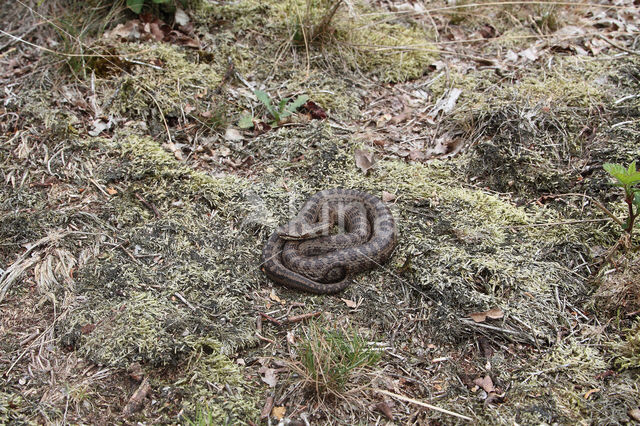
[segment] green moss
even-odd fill
[[[345,46],[345,50],[341,50],[345,59],[361,70],[377,77],[383,82],[400,82],[417,78],[426,73],[428,68],[437,58],[437,51],[434,46],[426,41],[427,35],[422,29],[411,24],[391,23],[377,23],[373,21],[364,20],[350,27],[338,30],[337,37]]]
[[[228,358],[221,354],[222,348],[216,342],[205,339],[197,339],[192,343],[194,350],[191,354],[186,371],[182,374],[184,378],[173,384],[186,396],[182,401],[183,417],[192,419],[197,417],[198,411],[206,413],[206,417],[214,419],[212,424],[248,424],[251,420],[256,421],[259,413],[258,407],[259,399],[254,391],[250,389],[242,375],[239,367]]]
[[[165,125],[162,116],[180,118],[184,115],[185,107],[194,111],[190,114],[196,116],[205,112],[216,113],[220,117],[225,117],[226,104],[216,97],[215,93],[221,83],[226,68],[224,58],[206,63],[201,61],[197,53],[179,48],[178,46],[160,43],[156,44],[118,43],[116,54],[133,58],[137,61],[148,65],[129,66],[130,70],[120,77],[119,91],[111,94],[111,81],[105,89],[105,96],[113,99],[111,106],[113,112],[147,120],[156,117],[159,131]]]
[[[626,330],[626,334],[623,341],[614,345],[614,348],[617,354],[615,362],[617,367],[621,369],[635,369],[640,368],[640,320],[636,320],[632,327]]]

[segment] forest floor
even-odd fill
[[[628,213],[622,191],[602,168],[605,163],[629,164],[640,157],[640,3],[630,0],[578,2],[518,1],[193,1],[186,5],[146,3],[138,16],[118,1],[22,0],[0,10],[0,267],[0,423],[175,424],[615,424],[640,422],[640,260],[637,237],[626,238],[622,228]],[[271,282],[261,269],[261,248],[277,225],[289,221],[307,198],[323,188],[354,188],[379,196],[391,208],[399,231],[398,245],[388,264],[356,276],[353,283],[339,295],[317,296],[290,290]]]

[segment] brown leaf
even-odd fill
[[[308,111],[310,116],[311,116],[311,119],[321,119],[319,120],[325,119],[329,116],[328,115],[324,109],[323,109],[314,102],[312,101],[307,101],[303,106],[302,108],[307,111]]]
[[[86,335],[87,334],[91,333],[96,327],[96,325],[91,323],[90,323],[81,327],[81,333]]]
[[[500,319],[504,317],[504,312],[499,308],[494,308],[487,311],[486,312],[486,316],[491,319]]]
[[[269,296],[271,300],[272,300],[279,303],[284,304],[285,302],[280,299],[276,294],[274,290],[272,289]]]
[[[106,192],[110,195],[114,195],[118,194],[118,192],[115,188],[111,187],[107,187],[106,190]]]
[[[266,419],[271,411],[273,407],[274,403],[274,396],[270,396],[266,398],[264,406],[261,412],[260,417],[262,419]]]
[[[486,316],[485,312],[476,312],[478,313],[473,313],[469,315],[474,322],[478,323],[483,322],[486,320]]]
[[[383,413],[388,420],[393,421],[394,419],[391,409],[388,404],[384,401],[380,402],[376,404],[376,409],[377,409]]]
[[[268,368],[263,366],[258,371],[262,374],[261,378],[263,382],[264,382],[271,387],[275,387],[278,381],[276,373],[276,370],[272,368]]]
[[[140,22],[137,18],[124,24],[119,24],[112,30],[104,34],[104,38],[118,39],[122,39],[128,41],[132,41],[140,39]]]
[[[486,375],[485,377],[481,378],[476,378],[473,383],[480,387],[488,393],[496,391],[492,380],[490,376]]]
[[[410,118],[412,114],[412,110],[408,108],[404,108],[406,109],[401,113],[391,118],[388,122],[389,124],[396,125],[401,123],[405,121],[409,118]]]
[[[164,40],[165,36],[165,34],[161,29],[160,27],[161,23],[153,22],[152,22],[148,24],[148,28],[149,32],[153,37],[156,41],[160,42]]]
[[[354,301],[347,299],[341,298],[341,300],[345,303],[347,307],[354,309],[357,307],[357,303]]]
[[[382,191],[382,201],[386,203],[393,201],[396,199],[396,195],[385,191]]]
[[[487,318],[494,319],[499,319],[504,317],[503,311],[499,308],[494,308],[487,311],[472,313],[469,315],[472,320],[477,323],[484,322]]]
[[[595,388],[591,389],[584,394],[584,399],[589,399],[590,396],[595,393],[600,392],[600,389],[598,388]]]
[[[280,407],[274,407],[271,412],[271,415],[275,418],[279,420],[282,420],[284,417],[286,413],[286,407],[282,406]]]
[[[361,169],[365,176],[372,167],[375,163],[374,153],[372,151],[356,149],[354,154],[357,167]]]

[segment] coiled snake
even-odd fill
[[[263,250],[263,267],[266,274],[274,281],[291,288],[318,294],[329,294],[341,291],[349,285],[351,275],[382,264],[389,258],[396,244],[397,232],[393,216],[387,206],[377,197],[360,191],[347,189],[328,189],[316,193],[304,205],[296,217],[288,223],[279,227],[269,238]],[[331,230],[337,225],[344,233],[331,234]]]

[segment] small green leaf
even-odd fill
[[[238,122],[238,126],[243,129],[247,129],[252,128],[254,127],[253,118],[250,114],[246,114],[242,116],[241,116]]]
[[[602,166],[606,171],[619,182],[619,186],[623,186],[628,187],[632,186],[640,182],[640,173],[636,171],[635,161],[626,168],[620,164],[606,163]]]
[[[299,95],[292,103],[287,106],[287,110],[293,112],[297,111],[300,107],[306,103],[309,98],[307,95]]]
[[[638,208],[639,210],[640,208],[640,190],[635,190],[633,199],[632,204]]]
[[[263,103],[269,113],[275,118],[276,118],[277,113],[274,109],[270,98],[268,94],[260,90],[255,89],[254,93],[258,100]]]
[[[289,101],[291,99],[287,98],[283,98],[280,102],[278,106],[278,112],[281,114],[285,112],[286,105]]]
[[[139,15],[141,11],[144,3],[144,0],[127,0],[127,7],[128,7],[135,13]]]

